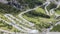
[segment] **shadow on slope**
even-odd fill
[[[14,8],[13,7],[6,4],[4,4],[0,3],[0,13],[4,13],[3,14],[7,13],[14,14],[18,14],[20,11],[21,13],[21,11]]]
[[[40,12],[41,13],[39,13],[35,11],[31,11],[27,13],[26,12],[26,16],[31,17],[41,17],[45,18],[49,18],[51,17],[45,14]]]

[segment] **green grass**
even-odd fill
[[[56,10],[56,13],[60,15],[60,10]]]
[[[37,29],[40,28],[38,29],[47,28],[52,24],[49,24],[50,21],[54,22],[57,21],[53,18],[50,18],[50,16],[46,15],[44,9],[40,8],[37,9],[32,11],[24,14],[23,17],[29,21],[36,24]]]
[[[37,9],[30,12],[24,14],[23,17],[29,21],[35,24],[37,29],[41,30],[43,28],[48,28],[51,24],[48,23],[52,21],[53,23],[57,21],[53,18],[53,15],[52,17],[45,14],[45,10],[42,8],[37,8]],[[16,9],[17,8],[14,8],[11,6],[3,4],[0,3],[0,18],[1,18],[9,22],[11,21],[4,17],[4,14],[11,14],[17,17],[18,18],[17,14],[18,15],[21,11]],[[0,28],[5,30],[14,31],[20,31],[18,30],[12,26],[5,23],[6,22],[1,22],[0,20]],[[56,13],[60,14],[60,10],[57,10]],[[18,22],[17,20],[16,22]],[[22,24],[21,23],[21,25],[22,25]],[[56,30],[57,32],[57,29]]]
[[[14,30],[19,30],[14,27],[4,22],[1,22],[0,20],[0,28],[6,30],[13,31],[14,33]],[[10,20],[9,20],[3,16],[0,16],[0,17],[8,22],[10,22]],[[11,26],[11,27],[10,28],[10,26]]]
[[[0,21],[0,28],[4,30],[7,30],[13,32],[16,30],[17,33],[19,30],[12,26],[4,22]],[[0,18],[8,22],[12,22],[8,19],[6,18],[5,17],[4,15],[0,13]]]
[[[7,30],[13,32],[16,30],[16,32],[19,31],[19,30],[12,26],[2,21],[0,21],[0,29]]]
[[[21,12],[21,11],[14,8],[13,7],[6,4],[4,4],[0,3],[0,18],[8,22],[12,22],[3,15],[6,14],[11,14],[16,15]],[[0,21],[0,28],[4,30],[7,30],[12,32],[16,31],[17,33],[19,30],[12,26],[4,22]]]
[[[54,26],[54,28],[50,31],[55,32],[60,32],[60,25],[56,25],[58,26]]]
[[[0,13],[5,14],[11,14],[16,15],[20,13],[21,11],[17,9],[12,6],[5,4],[0,3]]]
[[[16,31],[14,32],[19,32],[19,30],[12,26],[4,22],[0,21],[0,28],[4,30],[7,30],[12,32]],[[2,12],[2,15],[0,12],[0,18],[8,22],[12,22],[4,16]]]
[[[23,17],[29,21],[36,24],[36,28],[40,30],[40,32],[42,28],[47,28],[52,24],[49,24],[50,21],[54,22],[57,21],[53,18],[50,18],[50,16],[46,15],[44,9],[40,8],[37,8],[37,9],[30,12],[24,14]]]
[[[37,11],[37,13],[44,13],[45,15],[45,10],[42,8],[38,8],[34,11]]]

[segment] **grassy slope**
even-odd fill
[[[54,26],[54,28],[50,31],[54,32],[52,31],[59,32],[60,32],[60,25],[56,25],[58,26]]]
[[[55,22],[54,18],[50,18],[49,16],[45,15],[45,13],[44,9],[40,8],[36,9],[36,10],[26,13],[23,17],[31,22],[35,23],[37,25],[35,26],[39,28],[38,29],[42,28],[46,28],[50,26],[50,24],[48,24],[50,21]],[[12,14],[15,16],[20,13],[20,11],[15,9],[16,8],[12,8],[11,6],[3,4],[0,3],[0,18],[4,19],[5,20],[10,21],[8,19],[3,16],[3,14],[7,14],[5,13],[9,14],[7,13]],[[3,29],[9,30],[10,29],[6,26],[4,27],[0,27]],[[16,31],[17,29],[13,27],[11,30],[12,31]],[[57,10],[57,13],[60,14],[60,10]],[[0,23],[1,23],[0,26],[2,25],[5,26],[0,22]],[[46,16],[47,16],[47,17],[46,18]]]
[[[3,14],[10,14],[17,15],[20,11],[15,9],[15,8],[12,7],[8,5],[0,3],[0,18],[1,18],[9,22],[11,21],[9,20],[3,16],[5,15]],[[14,27],[10,25],[7,24],[7,23],[0,21],[0,28],[5,30],[14,31],[20,31],[18,30]]]
[[[60,10],[56,10],[56,13],[60,15]]]
[[[49,24],[47,24],[51,21],[53,22],[57,21],[53,19],[55,18],[51,18],[47,15],[45,13],[44,9],[40,8],[39,8],[35,10],[27,13],[26,14],[25,13],[23,17],[29,21],[35,23],[36,25],[36,27],[40,28],[38,29],[43,28],[47,28],[51,25]]]

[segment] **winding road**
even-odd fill
[[[29,12],[36,9],[42,6],[45,5],[45,10],[47,15],[49,15],[48,11],[47,11],[47,8],[46,8],[50,4],[50,0],[46,1],[45,3],[43,3],[43,5],[40,6],[38,6],[32,9],[28,9],[27,10],[20,13],[18,16],[20,19],[22,19],[22,20],[17,19],[17,18],[10,14],[6,14],[4,16],[9,19],[11,22],[8,22],[0,18],[0,20],[2,20],[4,22],[8,24],[11,25],[19,30],[23,32],[28,32],[28,33],[37,33],[38,31],[37,30],[33,30],[25,27],[26,27],[22,26],[19,25],[19,24],[16,24],[16,21],[19,21],[19,23],[24,24],[25,25],[25,23],[28,23],[29,26],[34,27],[35,25],[34,23],[32,23],[27,20],[25,18],[22,17],[23,15],[24,14],[28,12]],[[50,10],[50,13],[52,15],[53,13],[56,13],[53,11],[56,9],[60,6],[60,3],[57,5],[57,7]],[[46,29],[47,32],[50,32],[50,31],[54,26],[50,26],[51,27]],[[60,21],[56,23],[55,26],[57,25],[60,24]],[[5,32],[8,32],[8,31],[1,30]],[[23,19],[24,23],[22,22]],[[13,20],[16,19],[16,21]],[[21,27],[23,27],[21,28]],[[27,24],[26,24],[27,25]],[[22,29],[23,28],[23,29]]]
[[[50,1],[46,1],[45,4],[46,4],[44,8],[45,8],[46,14],[49,15],[49,13],[47,9],[47,7],[50,3]]]
[[[23,30],[24,32],[24,29],[28,31],[28,30],[32,30],[28,28],[23,26],[20,24],[20,25],[15,23],[17,22],[13,20],[14,17],[10,14],[5,14],[4,16],[7,18],[11,21],[12,21],[12,24],[20,28],[17,29],[19,30]],[[15,19],[16,19],[16,18],[15,17]]]
[[[8,33],[12,34],[14,33],[6,30],[0,29],[0,31],[5,32],[5,34]]]

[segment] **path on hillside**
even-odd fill
[[[25,30],[21,29],[18,25],[11,22],[8,22],[0,18],[0,20],[10,25],[11,25],[19,30],[23,32],[27,32]]]
[[[20,22],[16,23],[17,22],[13,20],[16,19],[17,21],[21,21],[12,15],[11,14],[7,14],[3,15],[11,21],[13,22],[11,23],[13,23],[17,26],[19,26],[26,30],[32,30],[28,28],[23,26],[21,24],[17,24]],[[21,23],[23,23],[22,21]],[[23,25],[25,25],[24,23]]]
[[[0,29],[0,31],[5,32],[5,34],[8,33],[12,34],[14,33],[6,30]],[[0,34],[1,34],[1,33],[0,32]]]
[[[55,19],[60,16],[60,15],[56,14],[55,11],[58,7],[59,8],[60,5],[60,1],[58,2],[56,3],[57,5],[57,7],[56,8],[52,8],[49,12],[50,12],[50,16],[51,15],[55,14]],[[58,25],[59,23],[60,25],[60,21],[58,19],[58,23],[57,21],[54,25],[52,25],[48,28],[45,30],[48,32],[50,32],[51,29],[53,29],[53,27]],[[50,24],[52,24],[51,22]],[[58,3],[59,3],[59,4],[57,4]],[[43,32],[44,34],[44,31]],[[46,32],[45,31],[45,33],[46,33]]]
[[[12,18],[17,20],[18,22],[19,20],[19,24],[20,23],[25,24],[23,23],[22,22],[23,19],[24,22],[28,23],[28,25],[31,25],[29,26],[34,27],[35,24],[30,22],[24,18],[23,18],[23,14],[27,13],[28,12],[36,9],[42,6],[38,6],[32,9],[27,9],[26,11],[22,12],[18,15],[19,17],[21,20],[18,19],[9,14],[10,15],[6,14],[5,13],[5,17],[6,17],[13,22],[8,22],[2,19],[0,19],[1,20],[2,20],[7,23],[11,25],[19,30],[24,31],[22,32],[26,32],[26,31],[20,28],[19,25],[18,26],[14,20],[12,20]],[[47,14],[49,14],[46,8],[50,3],[51,2],[47,2],[45,3],[42,4],[47,6],[45,6],[45,10]],[[49,26],[51,27],[46,30],[50,31],[53,27],[54,26]],[[58,22],[54,25],[60,24],[60,22]],[[28,28],[22,27],[29,30],[31,29]],[[53,9],[49,10],[52,11],[53,14]],[[11,18],[7,17],[9,16],[11,17]],[[47,4],[48,5],[46,5],[46,4]],[[32,31],[33,31],[33,30],[32,29]],[[8,16],[7,16],[7,15],[8,15]]]
[[[49,15],[49,13],[47,9],[47,6],[50,5],[50,1],[46,1],[45,4],[46,4],[44,8],[47,15]]]

